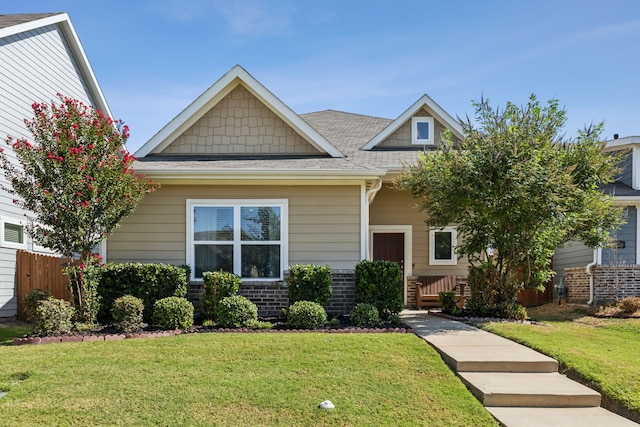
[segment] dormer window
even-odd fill
[[[434,145],[434,121],[433,117],[412,117],[412,145]]]

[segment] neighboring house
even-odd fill
[[[108,107],[67,13],[38,14],[0,15],[0,138],[3,142],[7,136],[30,139],[31,135],[26,128],[24,119],[33,117],[32,103],[57,101],[56,92],[97,107],[110,116]],[[36,246],[24,231],[25,217],[29,213],[16,208],[12,202],[13,197],[0,190],[0,317],[16,316],[17,306],[15,289],[16,249],[40,252],[49,250]],[[11,149],[1,142],[5,152],[11,154]],[[5,184],[4,177],[0,175],[0,180]]]
[[[191,265],[191,297],[195,298],[204,271],[226,269],[242,276],[241,292],[257,303],[262,315],[278,314],[287,301],[285,281],[289,266],[302,263],[329,265],[334,273],[334,295],[328,311],[338,312],[348,310],[355,300],[354,266],[363,259],[385,259],[397,261],[403,265],[405,278],[404,301],[411,306],[416,276],[447,275],[466,276],[467,263],[457,260],[454,251],[457,240],[456,228],[429,230],[409,193],[394,188],[393,181],[400,173],[405,163],[413,163],[420,152],[439,146],[443,129],[448,129],[456,140],[462,139],[461,125],[425,94],[394,120],[330,110],[298,115],[240,66],[235,66],[138,150],[135,170],[163,184],[159,190],[145,198],[133,214],[123,220],[120,227],[108,240],[106,257],[109,262],[140,261]]]
[[[625,223],[612,233],[612,247],[591,249],[580,242],[571,242],[558,249],[553,260],[554,270],[558,273],[553,282],[557,285],[562,281],[567,286],[567,296],[570,301],[596,303],[618,299],[633,295],[640,296],[640,228],[638,210],[640,206],[640,136],[630,136],[622,138],[616,138],[607,142],[606,150],[611,152],[623,150],[627,153],[620,165],[621,171],[614,183],[604,186],[605,193],[612,195],[617,205],[624,207]]]

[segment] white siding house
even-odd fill
[[[108,107],[67,13],[0,15],[0,140],[4,141],[8,136],[31,139],[23,120],[32,117],[31,105],[35,102],[49,102],[57,100],[56,94],[60,93],[93,106],[110,115]],[[16,249],[34,250],[33,242],[24,232],[23,226],[26,213],[15,207],[11,196],[4,191],[0,191],[0,317],[16,316],[17,305],[15,289]],[[4,150],[11,155],[10,149],[2,142]],[[4,185],[4,177],[0,176]]]

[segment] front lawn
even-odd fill
[[[560,309],[550,310],[551,306],[538,309],[529,309],[529,313],[532,318],[542,321],[545,325],[532,325],[508,323],[488,323],[484,329],[522,343],[556,359],[566,368],[577,373],[602,393],[604,397],[614,400],[633,412],[635,418],[640,419],[640,319],[602,319],[588,316],[584,307],[567,305],[565,310]]]
[[[427,343],[412,334],[335,334],[311,333],[221,333],[187,334],[174,337],[86,343],[68,343],[0,348],[0,391],[9,391],[0,401],[1,424],[14,426],[59,425],[238,426],[381,425],[497,426],[496,422],[472,396]],[[330,399],[337,407],[332,410],[318,409],[318,403]]]

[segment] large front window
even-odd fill
[[[246,279],[282,279],[282,271],[285,264],[287,224],[287,200],[251,200],[247,201],[229,200],[188,200],[188,208],[189,240],[187,250],[193,273],[193,279],[201,279],[203,272],[222,270],[232,272]]]

